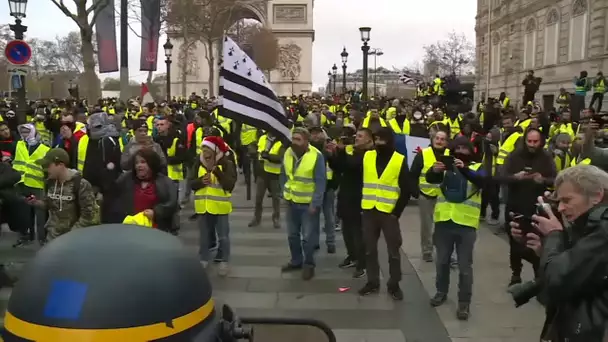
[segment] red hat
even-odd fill
[[[207,147],[212,150],[216,153],[216,159],[218,160],[222,158],[226,154],[229,152],[229,147],[221,137],[215,136],[208,136],[210,137],[205,137],[202,143],[202,147]]]

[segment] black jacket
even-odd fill
[[[554,341],[585,342],[603,342],[608,312],[608,205],[600,204],[581,217],[576,220],[570,233],[555,231],[546,236],[543,242],[543,249],[541,257],[541,275],[540,282],[543,287],[544,294],[548,309],[545,336],[552,337]]]
[[[30,208],[18,191],[16,187],[17,183],[21,180],[21,175],[18,171],[14,170],[10,164],[2,162],[0,162],[0,222],[6,222],[11,230],[18,232],[25,232],[29,221],[22,219],[30,214]]]
[[[328,163],[334,172],[334,177],[338,176],[339,182],[339,191],[337,197],[337,216],[342,217],[353,214],[355,210],[361,211],[361,203],[363,180],[363,158],[365,151],[354,150],[353,155],[347,154],[345,150],[339,150],[333,158],[328,159]]]
[[[166,136],[158,136],[154,138],[154,141],[158,143],[161,147],[167,159],[167,165],[174,165],[183,164],[188,159],[187,151],[188,153],[187,147],[182,137],[181,131],[176,130],[171,132]],[[175,155],[170,157],[168,155],[168,149],[172,147],[175,138],[178,138]]]
[[[178,209],[178,191],[173,181],[163,174],[158,174],[155,182],[158,202],[153,209],[155,219],[158,229],[165,231],[171,231],[173,228],[173,217]],[[116,221],[122,222],[126,216],[138,214],[134,210],[134,189],[136,180],[131,170],[123,174],[116,180],[114,192],[113,211],[115,214]]]
[[[99,139],[91,139],[91,137],[88,143],[85,162],[83,170],[83,178],[90,182],[95,190],[105,194],[112,186],[122,172],[120,164],[121,154],[122,154],[119,141],[120,137],[106,137]],[[114,164],[114,168],[108,169],[108,163]],[[77,146],[73,149],[77,151]]]

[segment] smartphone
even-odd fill
[[[525,245],[527,239],[526,234],[534,232],[534,228],[532,224],[533,221],[531,217],[528,217],[521,214],[514,214],[513,218],[512,218],[514,222],[516,222],[519,226],[519,230],[523,231],[522,232],[522,243]]]
[[[446,168],[447,171],[453,171],[454,165],[454,157],[452,156],[445,156],[445,155],[439,157],[438,161],[444,164]]]
[[[548,213],[553,210],[552,206],[548,203],[541,203],[543,204],[537,203],[535,206],[535,214],[542,217],[549,218],[549,214]]]

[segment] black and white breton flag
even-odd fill
[[[291,135],[284,107],[271,87],[264,74],[247,54],[241,50],[231,38],[225,36],[223,47],[222,63],[220,71],[219,90],[220,104],[223,108],[222,115],[266,131],[271,131],[284,142],[291,141]]]

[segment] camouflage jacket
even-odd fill
[[[66,181],[62,183],[55,180],[47,180],[44,200],[49,216],[46,225],[49,240],[53,239],[68,232],[72,229],[85,227],[97,224],[98,208],[94,192],[90,183],[81,177],[77,170],[69,169],[71,177]],[[75,194],[75,179],[81,179],[79,194]]]

